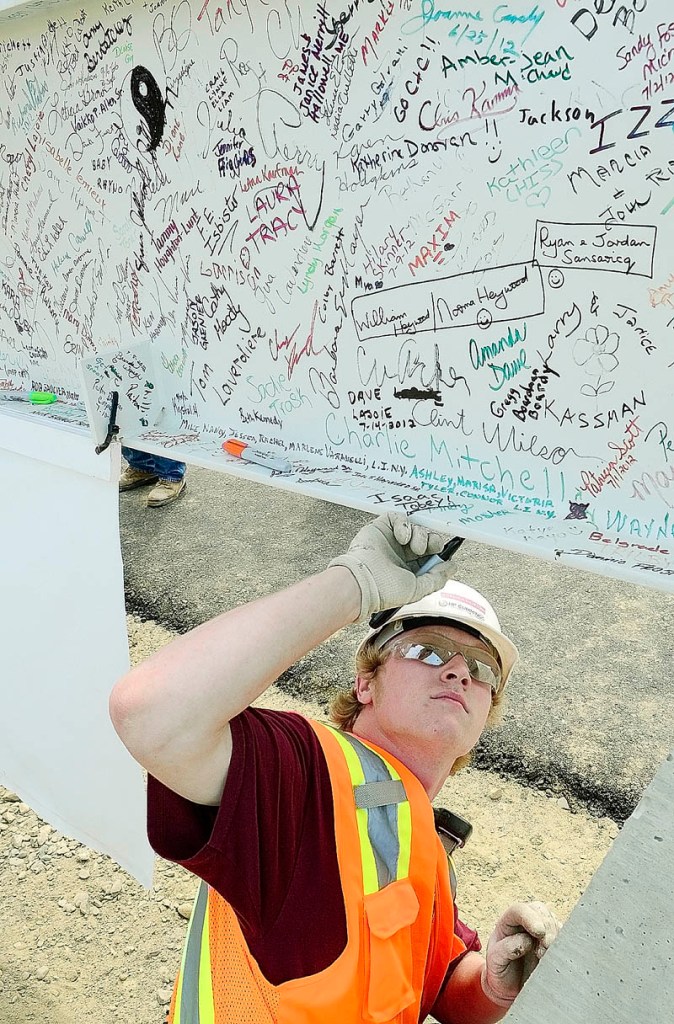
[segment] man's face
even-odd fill
[[[454,758],[464,755],[474,746],[484,729],[491,706],[492,692],[489,684],[472,678],[463,656],[458,654],[444,665],[434,666],[401,657],[393,651],[374,679],[359,677],[357,681],[358,695],[371,728],[384,740],[396,745],[417,742],[421,744],[445,744]],[[444,647],[451,647],[453,640],[472,648],[488,649],[481,641],[457,626],[440,624],[405,631],[385,646],[395,648],[397,641],[435,641]]]

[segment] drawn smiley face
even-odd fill
[[[479,311],[477,315],[477,323],[480,328],[484,330],[488,329],[491,325],[493,321],[493,316],[489,310],[483,307]]]
[[[548,282],[551,288],[558,289],[564,284],[565,280],[563,272],[557,268],[553,268],[548,275]]]

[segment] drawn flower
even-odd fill
[[[619,336],[614,332],[610,332],[606,326],[600,324],[595,327],[589,328],[584,336],[576,341],[573,352],[575,362],[580,366],[586,367],[589,372],[599,375],[614,370],[618,365],[618,360],[615,355],[619,344]]]

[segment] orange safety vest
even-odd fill
[[[268,983],[250,952],[232,907],[214,890],[202,882],[194,906],[168,1017],[169,1024],[359,1024],[419,1024],[422,1001],[428,1013],[440,989],[450,962],[466,948],[454,934],[454,918],[447,857],[435,830],[432,806],[420,782],[404,765],[382,750],[351,735],[312,721],[326,758],[332,786],[338,861],[346,911],[347,943],[333,964],[316,974],[275,985]]]

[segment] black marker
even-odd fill
[[[419,576],[424,575],[441,562],[450,560],[463,542],[464,538],[458,537],[452,537],[439,553],[432,556],[422,565],[416,575]],[[369,623],[370,629],[376,629],[386,621],[395,615],[398,608],[393,609],[385,609],[371,616]]]

